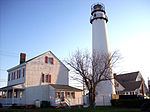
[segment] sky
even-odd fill
[[[122,58],[114,69],[117,74],[131,72],[140,71],[147,84],[147,80],[150,75],[149,65],[150,61],[150,50],[149,52],[150,44],[150,1],[148,0],[0,0],[0,87],[7,86],[7,79],[8,75],[7,70],[8,69],[19,64],[19,56],[21,52],[26,53],[27,57],[26,61],[27,60],[50,50],[61,60],[68,58],[70,53],[74,52],[77,49],[88,49],[90,52],[92,48],[92,26],[90,23],[91,5],[95,3],[101,2],[105,5],[106,13],[108,17],[107,30],[108,32],[109,48],[111,52],[118,50],[120,53]],[[74,85],[74,83],[70,81],[70,85]]]

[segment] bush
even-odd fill
[[[17,108],[17,104],[12,104],[12,108],[14,109]]]
[[[0,108],[2,108],[2,104],[0,102]]]
[[[119,107],[133,108],[140,108],[145,102],[149,107],[150,105],[150,100],[148,99],[120,99],[116,100],[111,100],[111,102],[112,106]]]
[[[50,102],[46,101],[41,101],[41,108],[46,108],[50,106]]]

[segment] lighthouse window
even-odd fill
[[[96,14],[94,14],[94,17],[96,17]]]

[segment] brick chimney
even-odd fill
[[[26,54],[24,53],[20,53],[20,64],[24,63],[26,60]]]
[[[115,79],[117,74],[116,73],[112,74],[114,75],[114,79]]]

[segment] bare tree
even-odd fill
[[[93,52],[92,56],[89,52],[86,51],[84,52],[80,50],[77,50],[69,59],[65,61],[68,65],[72,68],[76,75],[75,75],[74,79],[81,82],[85,84],[86,87],[89,92],[89,102],[91,107],[93,107],[95,103],[96,93],[96,87],[99,82],[109,80],[113,79],[112,75],[109,74],[112,74],[112,68],[117,61],[118,61],[119,57],[118,53],[117,52],[113,52],[110,56],[110,54]],[[81,76],[83,78],[81,78],[77,76]]]

